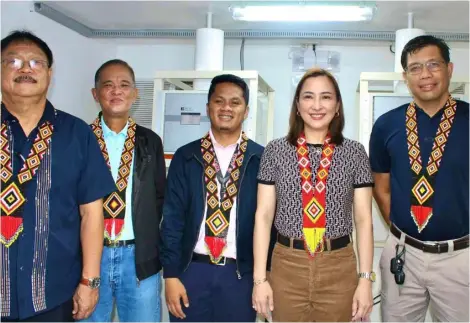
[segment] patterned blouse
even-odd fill
[[[326,205],[326,238],[332,239],[350,234],[353,228],[352,215],[354,188],[373,186],[373,180],[368,157],[363,145],[358,142],[345,138],[341,145],[336,146],[334,153],[327,180]],[[286,136],[272,141],[267,145],[262,156],[258,178],[259,183],[271,185],[275,185],[276,193],[276,210],[274,224],[279,233],[287,237],[302,239],[302,204],[300,172],[297,157],[296,148],[287,141]],[[312,178],[315,179],[322,151],[321,145],[308,144],[312,170]]]

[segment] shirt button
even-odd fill
[[[22,267],[21,265],[20,270],[23,271],[23,266]]]

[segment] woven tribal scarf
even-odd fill
[[[112,239],[112,231],[114,226],[115,240],[118,240],[123,228],[125,215],[126,203],[126,191],[134,152],[136,124],[132,118],[128,118],[128,124],[127,135],[121,156],[119,169],[116,181],[117,190],[110,194],[104,198],[104,217],[105,237],[110,240]],[[91,127],[97,139],[105,160],[110,170],[111,170],[110,162],[103,134],[100,115],[97,117],[91,125]]]
[[[204,160],[205,176],[205,182],[207,193],[207,209],[205,225],[205,243],[209,251],[212,262],[217,263],[221,260],[223,252],[227,244],[226,239],[228,232],[230,216],[230,211],[238,192],[238,182],[240,175],[240,170],[243,163],[245,150],[246,151],[248,139],[244,133],[242,133],[242,140],[235,150],[230,163],[226,176],[226,182],[221,184],[223,195],[219,197],[219,192],[217,182],[217,175],[221,176],[221,172],[220,168],[209,133],[201,139],[201,152]]]
[[[322,155],[316,175],[315,183],[312,182],[313,175],[311,169],[311,164],[309,156],[307,142],[304,133],[301,133],[297,141],[297,154],[301,180],[302,203],[303,217],[303,236],[306,250],[311,257],[314,257],[315,253],[323,251],[325,241],[324,237],[326,229],[326,191],[328,175],[335,147],[335,145],[330,143],[331,139],[330,135],[328,134],[322,147]]]
[[[11,246],[17,239],[19,235],[23,230],[23,219],[22,208],[26,202],[25,195],[25,189],[26,185],[36,174],[43,158],[50,146],[53,131],[53,127],[47,120],[39,126],[38,134],[36,136],[29,154],[22,166],[17,176],[13,176],[12,153],[13,149],[11,146],[11,132],[7,123],[2,123],[1,128],[1,152],[1,178],[2,182],[1,201],[1,243],[7,247]]]
[[[411,215],[420,233],[425,228],[433,214],[433,207],[432,209],[434,191],[433,187],[435,178],[439,169],[454,119],[456,111],[456,101],[450,96],[447,101],[442,116],[434,141],[427,167],[423,168],[419,143],[417,119],[416,114],[416,107],[414,102],[409,103],[406,113],[406,129],[409,159],[412,172],[411,211]]]

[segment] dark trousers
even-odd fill
[[[170,314],[170,322],[179,322],[183,321],[192,322],[255,322],[256,318],[256,313],[252,307],[252,298],[253,278],[252,274],[246,274],[240,279],[237,277],[235,264],[228,264],[224,266],[218,266],[210,264],[196,262],[192,262],[185,273],[182,275],[181,280],[186,289],[189,301],[189,307],[187,308],[181,303],[182,311],[186,314],[186,319],[182,320],[177,318]]]
[[[72,313],[73,309],[73,301],[72,299],[52,309],[34,316],[21,320],[17,319],[8,320],[10,319],[1,318],[1,322],[74,322]]]

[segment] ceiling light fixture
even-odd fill
[[[296,3],[266,3],[250,4],[239,6],[231,6],[230,9],[234,20],[249,21],[262,21],[309,22],[324,22],[328,21],[332,22],[364,21],[371,20],[373,16],[375,8],[375,3],[365,2],[324,2],[320,3],[316,2],[305,2]]]

